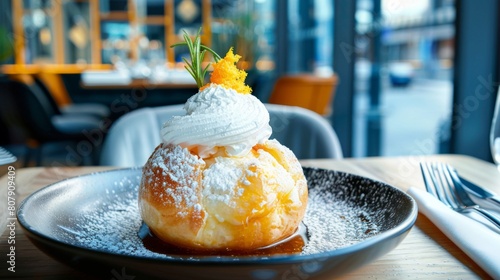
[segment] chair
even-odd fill
[[[108,166],[119,166],[123,167],[142,166],[156,147],[161,141],[160,129],[165,121],[175,115],[184,115],[183,105],[172,105],[160,107],[139,109],[126,114],[117,120],[110,129],[101,152],[100,164]],[[297,107],[279,105],[265,104],[270,114],[270,124],[274,131],[271,137],[276,139],[281,143],[291,149],[299,159],[314,158],[343,158],[339,141],[335,132],[328,122],[319,115],[309,110]]]
[[[101,119],[110,117],[110,109],[105,105],[97,103],[73,103],[61,105],[57,104],[56,100],[45,83],[40,77],[33,77],[35,85],[39,87],[41,91],[46,97],[56,114],[64,114],[85,115],[89,115],[94,116]]]
[[[334,99],[335,91],[338,80],[336,75],[332,75],[327,77],[322,77],[310,74],[301,74],[299,75],[287,75],[279,77],[276,82],[272,92],[269,98],[269,103],[273,104],[277,104],[302,107],[313,111],[323,116],[329,116],[332,112],[331,105]]]
[[[22,81],[14,79],[6,81],[8,90],[1,94],[9,94],[9,98],[13,101],[11,105],[16,106],[17,117],[23,127],[27,132],[27,137],[26,142],[29,150],[24,163],[28,164],[34,150],[36,157],[36,164],[40,165],[42,157],[42,150],[44,145],[49,143],[64,142],[69,142],[73,144],[85,144],[85,147],[75,148],[81,159],[80,164],[86,159],[92,158],[99,150],[100,146],[90,142],[96,139],[88,139],[96,131],[101,130],[102,123],[98,118],[88,115],[71,115],[59,114],[52,105],[50,100],[40,89],[37,85],[27,80]]]

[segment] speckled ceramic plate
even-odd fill
[[[372,261],[396,247],[404,238],[415,222],[417,215],[417,206],[412,198],[398,189],[383,183],[355,175],[323,169],[304,168],[309,187],[309,202],[304,224],[307,231],[307,242],[300,253],[263,256],[188,255],[159,253],[149,249],[139,236],[141,221],[137,204],[137,191],[141,176],[141,169],[123,169],[97,173],[67,179],[48,186],[34,193],[24,200],[18,211],[18,220],[32,242],[42,250],[54,258],[87,272],[97,273],[102,277],[110,279],[117,275],[155,277],[174,279],[311,279],[343,274]]]

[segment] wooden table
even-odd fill
[[[486,279],[490,278],[487,274],[443,234],[424,216],[419,214],[415,225],[406,238],[397,248],[371,263],[346,275],[341,279]],[[418,165],[419,161],[442,161],[450,163],[467,179],[500,193],[500,173],[493,164],[469,157],[457,155],[435,155],[386,158],[373,158],[334,160],[302,160],[303,166],[312,166],[348,172],[386,182],[406,191],[410,186],[425,189]],[[3,176],[0,180],[0,225],[3,231],[0,241],[0,253],[2,257],[0,264],[0,278],[11,278],[89,279],[88,275],[68,267],[49,257],[36,248],[26,237],[18,225],[16,227],[16,262],[15,273],[9,272],[6,261],[10,246],[7,242],[9,234],[7,227],[8,216],[7,205],[7,196],[8,176]],[[30,193],[48,184],[65,178],[96,171],[111,169],[110,167],[69,167],[65,168],[29,168],[16,170],[14,181],[16,185],[16,205]],[[103,275],[103,279],[118,279],[110,271],[110,275]]]

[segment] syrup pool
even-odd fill
[[[268,256],[279,255],[296,254],[301,253],[307,242],[307,229],[305,225],[301,223],[295,233],[288,237],[273,244],[260,248],[252,250],[199,250],[180,247],[165,242],[158,238],[151,232],[146,224],[142,223],[138,233],[138,235],[142,242],[145,248],[153,252],[170,256],[229,256],[233,257],[246,256]]]

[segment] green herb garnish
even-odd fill
[[[186,64],[185,69],[192,75],[195,80],[199,89],[204,85],[204,79],[208,69],[210,65],[210,62],[203,70],[201,64],[207,51],[209,51],[213,56],[215,61],[218,62],[221,58],[217,53],[208,47],[201,44],[201,37],[200,39],[201,27],[193,41],[184,29],[183,34],[184,42],[182,42],[171,45],[171,47],[182,46],[186,46],[188,47],[191,59],[191,64],[186,58],[182,58]]]

